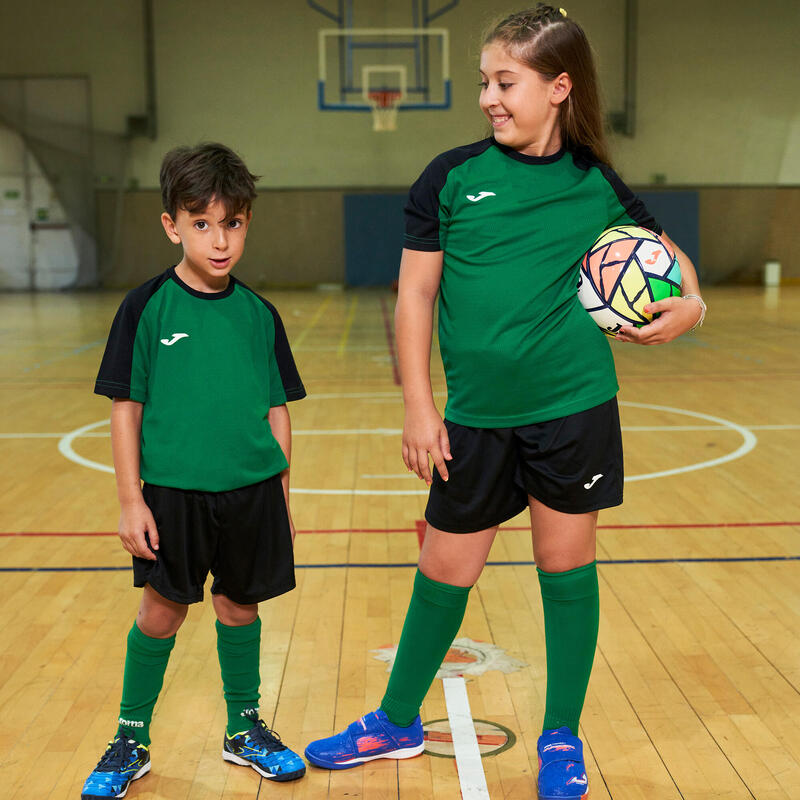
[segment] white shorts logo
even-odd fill
[[[603,477],[603,474],[595,474],[592,479],[591,482],[584,484],[584,488],[587,490],[591,489],[596,482]]]

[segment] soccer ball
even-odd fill
[[[654,232],[637,226],[619,226],[604,231],[583,258],[579,271],[578,299],[604,333],[613,338],[622,325],[644,326],[659,314],[646,314],[643,309],[648,303],[681,294],[681,275],[679,265],[673,249]]]

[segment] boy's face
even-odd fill
[[[183,245],[183,258],[176,269],[179,277],[193,289],[206,292],[222,291],[228,286],[228,274],[240,259],[243,253],[246,235],[252,212],[241,212],[228,218],[223,203],[213,198],[208,206],[199,212],[190,212],[184,209],[178,209],[174,219],[164,212],[161,218],[167,236],[173,243]]]

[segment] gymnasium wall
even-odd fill
[[[334,24],[301,0],[238,0],[222,5],[206,0],[159,0],[154,4],[158,137],[134,139],[118,247],[100,247],[100,269],[108,285],[128,284],[153,271],[149,255],[164,252],[155,187],[162,153],[176,144],[214,139],[233,145],[260,176],[261,194],[247,258],[272,267],[252,267],[266,282],[311,283],[344,279],[342,193],[354,189],[405,189],[436,152],[484,136],[487,129],[477,109],[476,67],[481,32],[489,21],[523,4],[464,0],[433,23],[451,30],[453,101],[451,110],[402,112],[397,132],[373,134],[368,114],[317,110],[317,30]],[[758,271],[754,260],[777,251],[791,254],[783,274],[800,276],[796,234],[767,211],[786,217],[784,202],[800,183],[800,98],[796,83],[796,43],[800,28],[800,4],[795,0],[765,0],[757,5],[727,0],[639,0],[636,135],[612,137],[617,169],[632,186],[700,188],[701,266],[708,279],[723,280]],[[68,0],[57,4],[44,0],[15,4],[3,0],[3,18],[14,26],[0,53],[0,75],[86,74],[91,78],[93,122],[100,130],[123,133],[127,117],[146,111],[142,12],[140,0]],[[594,45],[609,110],[621,110],[623,99],[623,0],[567,0],[567,11],[584,25]],[[409,25],[411,0],[353,0],[355,26]],[[107,244],[116,229],[108,210],[117,198],[102,191],[98,203],[100,239]]]
[[[320,283],[344,283],[347,270],[345,213],[347,198],[358,197],[350,190],[335,189],[313,190],[298,189],[261,192],[254,205],[254,220],[248,235],[245,257],[235,270],[239,278],[255,286],[310,286]],[[699,267],[703,284],[732,283],[755,283],[761,280],[761,267],[766,260],[775,259],[782,263],[784,280],[800,283],[800,187],[702,187],[696,190],[685,186],[681,191],[696,191],[698,198]],[[98,192],[98,206],[100,235],[98,260],[102,266],[101,284],[109,288],[133,287],[180,258],[180,249],[168,242],[158,220],[161,213],[160,195],[155,189],[128,193],[125,200],[125,221],[117,259],[112,258],[116,192]],[[373,232],[376,237],[395,233],[387,222],[385,229]],[[378,257],[385,256],[383,243],[376,249]],[[381,275],[387,274],[387,267],[381,267]],[[638,187],[650,191],[653,187]]]

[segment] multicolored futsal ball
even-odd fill
[[[583,258],[579,272],[578,299],[600,328],[610,337],[614,337],[622,325],[644,326],[659,315],[647,314],[643,309],[649,303],[681,294],[681,276],[679,264],[673,249],[654,232],[637,226],[619,226],[604,231]]]

